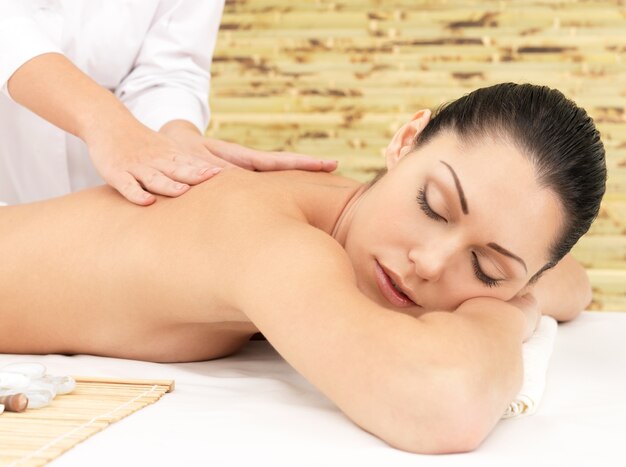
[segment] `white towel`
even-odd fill
[[[555,319],[549,316],[542,316],[539,326],[531,338],[523,344],[523,357],[524,375],[522,387],[516,398],[512,401],[502,417],[503,419],[525,415],[530,415],[536,412],[544,393],[547,369],[554,345],[557,329],[557,323]]]

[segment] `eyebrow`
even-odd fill
[[[441,160],[439,161],[446,166],[450,171],[453,177],[456,188],[459,196],[462,211],[466,216],[469,212],[464,192],[461,185],[457,175],[450,165],[445,162]]]
[[[515,260],[522,264],[522,265],[527,273],[527,267],[524,261],[519,257],[504,248],[499,245],[495,243],[488,243],[487,246],[498,252]]]

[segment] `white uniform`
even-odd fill
[[[57,52],[64,54],[79,68],[102,86],[112,91],[140,121],[156,131],[166,122],[176,119],[189,120],[203,132],[209,122],[209,69],[225,0],[0,0],[0,156],[0,200],[13,204],[35,201],[61,195],[90,186],[104,183],[90,161],[86,146],[81,140],[59,129],[13,101],[8,93],[6,83],[13,73],[28,60],[44,53]]]

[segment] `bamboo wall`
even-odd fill
[[[588,1],[532,1],[324,0],[297,2],[289,0],[227,0],[212,70],[212,121],[209,131],[211,135],[261,149],[288,150],[340,160],[341,173],[365,181],[382,165],[382,151],[396,129],[418,109],[426,107],[433,109],[476,88],[505,81],[528,82],[555,87],[587,109],[602,133],[609,167],[608,191],[598,220],[575,248],[574,255],[588,268],[595,292],[591,309],[626,310],[626,60],[626,5],[620,0]]]

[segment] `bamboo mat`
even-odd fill
[[[157,401],[166,393],[174,390],[174,380],[126,380],[85,377],[75,377],[77,387],[71,394],[57,396],[49,406],[39,409],[32,409],[22,413],[14,413],[6,412],[0,415],[0,466],[32,467],[44,465],[111,424]]]

